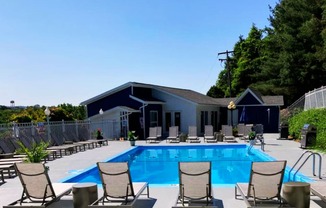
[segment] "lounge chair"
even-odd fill
[[[224,142],[236,142],[235,137],[233,135],[233,130],[232,126],[224,125],[222,125],[222,129],[223,139]]]
[[[0,175],[1,183],[5,183],[4,175],[3,170],[4,169],[0,169]]]
[[[160,126],[158,126],[156,127],[157,131],[157,136],[158,140],[161,140],[162,136],[162,127]]]
[[[189,126],[188,129],[188,134],[187,141],[191,143],[191,142],[195,142],[199,143],[200,141],[197,135],[197,127],[195,126]]]
[[[252,130],[253,125],[251,124],[246,124],[244,128],[244,135],[241,139],[245,140],[249,140],[249,133],[254,130]]]
[[[326,203],[326,181],[318,181],[310,183],[310,187],[311,193],[317,196],[323,201]]]
[[[204,141],[207,142],[217,142],[217,140],[214,135],[213,126],[211,125],[205,125]]]
[[[70,193],[72,189],[72,184],[66,183],[67,184],[62,183],[58,184],[56,183],[52,184],[48,175],[47,170],[44,164],[40,163],[15,163],[15,168],[20,180],[23,187],[23,191],[21,199],[17,200],[14,202],[6,206],[3,206],[3,208],[21,207],[46,207],[52,203],[60,199],[61,197]]]
[[[245,134],[245,124],[241,123],[240,122],[237,126],[238,133],[237,134],[238,137],[243,138]]]
[[[213,197],[212,191],[211,176],[211,162],[179,162],[179,195],[174,207],[178,207],[187,205],[190,207],[215,207]]]
[[[137,182],[133,183],[131,177],[129,169],[127,162],[98,162],[97,165],[98,167],[103,188],[103,196],[90,205],[88,207],[99,207],[104,208],[121,206],[124,207],[132,207],[136,201],[145,189],[147,189],[147,198],[149,198],[149,191],[147,182]]]
[[[178,135],[178,126],[171,126],[173,127],[169,127],[169,135],[166,139],[166,142],[180,142]]]
[[[157,127],[150,127],[149,130],[149,137],[146,138],[146,143],[149,142],[156,142],[158,138],[157,135]]]
[[[251,168],[251,172],[250,176],[249,183],[237,183],[235,187],[235,198],[237,199],[238,196],[242,196],[242,198],[245,202],[248,207],[255,207],[259,202],[265,205],[270,203],[272,204],[276,202],[280,205],[281,203],[281,197],[280,193],[281,191],[284,173],[286,165],[286,161],[269,161],[267,162],[253,162]]]

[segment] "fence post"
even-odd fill
[[[63,118],[62,120],[62,133],[66,132],[65,131],[65,123]]]
[[[32,136],[35,136],[35,130],[34,125],[32,120],[31,123],[31,132]]]
[[[75,127],[77,138],[79,138],[78,125],[78,123],[76,119],[75,122]]]

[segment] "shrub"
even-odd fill
[[[47,146],[48,148],[48,143],[42,142],[38,143],[40,144],[32,143],[32,144],[31,148],[29,148],[25,147],[23,143],[19,141],[17,142],[20,147],[21,148],[17,150],[17,153],[24,154],[26,154],[27,158],[27,162],[34,163],[38,163],[48,156],[48,152],[46,150]]]
[[[313,109],[305,111],[302,112],[295,115],[289,119],[289,131],[290,135],[292,135],[296,138],[300,139],[301,137],[301,130],[304,124],[311,124],[317,127],[317,136],[316,140],[317,140],[315,148],[322,150],[326,150],[326,124],[325,120],[326,116],[326,109],[322,108],[324,109]]]

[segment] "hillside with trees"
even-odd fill
[[[326,2],[315,0],[281,0],[274,8],[270,8],[271,14],[269,18],[270,26],[259,30],[254,24],[250,30],[247,38],[240,36],[238,42],[234,44],[233,55],[229,57],[224,69],[220,72],[216,85],[212,86],[207,93],[208,96],[215,97],[229,97],[228,73],[226,65],[230,69],[231,75],[231,83],[232,95],[238,95],[248,87],[252,87],[259,91],[264,95],[284,95],[285,105],[290,104],[310,90],[323,86],[326,82],[326,20]]]
[[[44,112],[46,106],[42,106],[35,105],[37,106],[29,106],[25,108],[8,107],[4,106],[0,106],[0,124],[2,123],[17,122],[15,123],[38,122],[42,122],[46,121],[46,116]],[[74,106],[70,104],[61,104],[57,106],[48,107],[51,112],[50,116],[52,121],[59,121],[66,120],[64,121],[83,120],[86,118],[86,112],[84,106]]]

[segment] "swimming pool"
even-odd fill
[[[212,183],[215,185],[233,185],[239,182],[248,182],[250,171],[250,165],[252,161],[271,161],[276,160],[258,149],[253,148],[248,153],[248,146],[244,144],[231,145],[187,145],[165,146],[138,146],[105,161],[115,162],[128,161],[130,168],[132,179],[135,182],[140,182],[145,181],[152,185],[163,185],[178,184],[178,161],[212,161]],[[101,183],[96,165],[77,175],[72,176],[63,180],[63,182],[94,182],[99,184]],[[295,181],[308,181],[310,179],[301,174],[296,174]],[[289,168],[287,168],[284,178],[286,181],[288,178]]]

